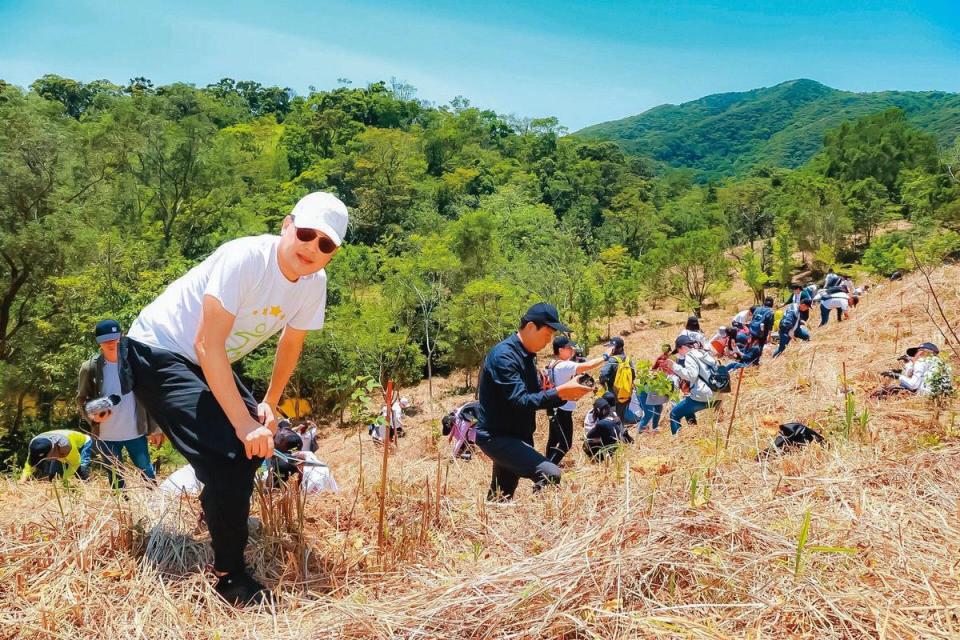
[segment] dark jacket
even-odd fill
[[[757,308],[751,321],[750,330],[751,335],[756,338],[760,338],[762,342],[766,342],[773,325],[774,319],[774,310],[769,307],[763,306]]]
[[[564,403],[555,389],[545,391],[541,390],[540,376],[536,366],[536,356],[525,349],[517,335],[513,334],[496,345],[487,355],[479,379],[478,399],[479,403],[477,431],[477,441],[502,436],[519,438],[532,444],[536,423],[536,410],[561,407]]]
[[[749,346],[741,349],[741,355],[737,360],[747,365],[756,365],[762,353],[762,347],[758,344],[754,343]]]
[[[791,303],[786,307],[779,324],[779,332],[793,335],[796,328],[800,326],[801,319],[801,312],[797,304]]]
[[[89,420],[83,407],[89,401],[103,396],[103,370],[105,359],[101,352],[82,364],[79,373],[78,389],[76,399],[78,408],[83,419],[89,426],[90,431],[94,437],[99,438],[100,424]],[[118,371],[120,379],[121,391],[124,395],[132,391],[134,385],[132,372],[126,359],[127,347],[127,338],[121,338],[118,355]],[[137,432],[138,436],[150,434],[159,431],[159,427],[147,413],[142,403],[137,402]]]

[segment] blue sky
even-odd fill
[[[892,89],[960,91],[960,0],[927,2],[889,1],[704,2],[700,1],[628,2],[543,2],[395,0],[389,3],[305,1],[74,0],[67,2],[0,0],[0,78],[25,86],[46,72],[88,81],[103,77],[119,83],[142,74],[158,84],[184,80],[201,86],[226,76],[291,87],[299,93],[336,86],[337,77],[349,78],[357,85],[394,76],[415,86],[419,97],[441,104],[460,94],[476,105],[522,116],[556,115],[570,130],[639,112],[662,103],[678,103],[712,93],[752,89],[806,76],[837,88],[859,91]]]

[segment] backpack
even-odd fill
[[[752,318],[749,329],[752,336],[757,338],[762,337],[766,334],[766,322],[774,313],[772,309],[768,307],[760,307],[755,312]]]
[[[757,458],[759,460],[770,455],[788,450],[802,447],[810,443],[816,443],[824,446],[825,441],[821,434],[815,430],[801,423],[787,423],[779,425],[779,434],[775,439],[772,445],[762,452],[758,453]]]
[[[546,391],[556,388],[555,367],[559,362],[556,360],[552,360],[543,370],[539,372],[541,390]]]
[[[698,376],[714,393],[727,393],[731,391],[731,379],[727,370],[723,368],[715,361],[712,364],[704,361],[699,358],[694,358],[698,366]],[[706,376],[704,376],[704,370],[706,370]]]
[[[633,393],[634,385],[634,372],[628,359],[625,357],[621,359],[616,357],[617,367],[613,382],[613,390],[619,403],[629,402]]]
[[[478,418],[477,412],[479,408],[479,402],[470,402],[448,413],[441,421],[443,435],[447,436],[452,445],[451,454],[453,458],[461,458],[469,460],[472,456],[471,452],[476,440],[476,434]]]

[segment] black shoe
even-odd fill
[[[270,591],[246,572],[222,575],[214,588],[220,596],[228,603],[235,606],[243,606],[268,602],[273,598]]]

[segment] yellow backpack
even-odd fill
[[[613,390],[619,403],[629,402],[633,394],[634,380],[634,372],[629,361],[626,357],[620,358],[616,357],[615,360],[618,364],[613,383]]]

